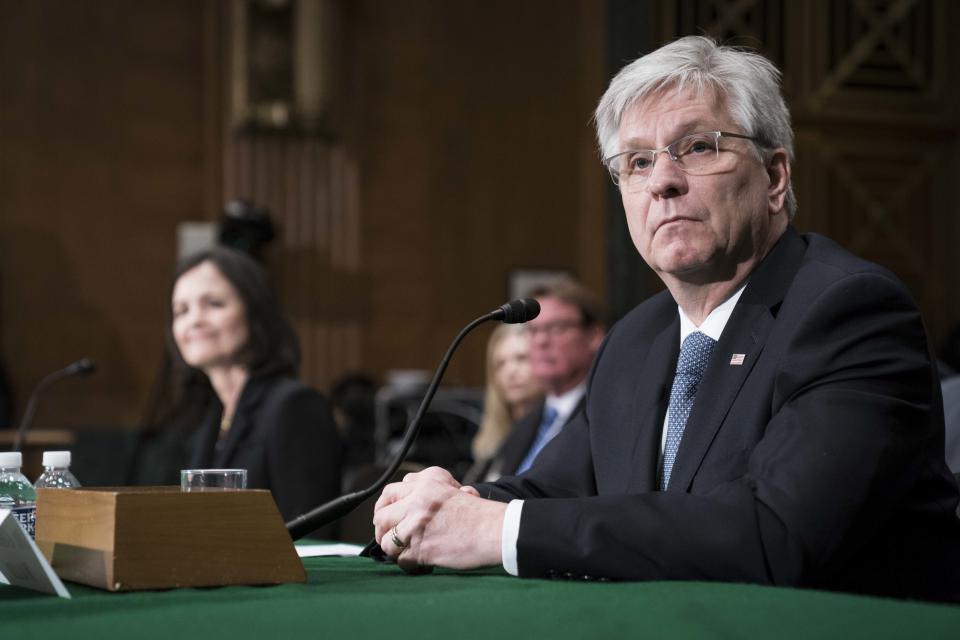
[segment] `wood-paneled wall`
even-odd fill
[[[305,378],[321,388],[346,371],[363,370],[379,376],[392,369],[433,368],[462,324],[506,301],[509,271],[526,266],[572,270],[602,294],[606,278],[603,252],[605,175],[594,154],[589,117],[603,86],[604,16],[591,2],[568,0],[546,7],[535,3],[364,0],[342,4],[340,58],[346,62],[333,141],[250,133],[226,137],[226,196],[250,197],[270,207],[284,231],[269,260],[305,346]],[[447,375],[450,384],[482,385],[485,342],[481,334],[466,342]]]
[[[21,408],[31,387],[42,375],[82,355],[98,358],[97,377],[52,388],[36,422],[39,427],[136,425],[159,365],[177,222],[215,219],[228,198],[248,197],[271,208],[281,229],[267,260],[304,346],[304,378],[321,388],[346,371],[361,370],[380,376],[392,368],[433,368],[460,325],[506,300],[508,272],[521,266],[570,269],[604,292],[604,175],[594,156],[589,117],[604,82],[604,11],[590,0],[564,0],[548,4],[507,1],[365,0],[338,2],[341,13],[342,102],[333,138],[236,133],[227,122],[230,4],[225,0],[84,0],[0,1],[0,326],[2,354]],[[483,332],[467,341],[447,376],[451,384],[482,383]]]
[[[338,115],[331,137],[237,133],[227,121],[230,9],[228,0],[30,0],[0,0],[0,355],[15,386],[20,409],[31,386],[44,374],[83,355],[100,361],[97,377],[52,388],[37,426],[79,427],[136,424],[159,366],[177,222],[216,219],[226,198],[248,197],[271,208],[281,229],[267,260],[304,345],[304,377],[319,388],[352,369],[382,375],[391,368],[433,368],[459,326],[506,299],[509,271],[530,266],[573,270],[603,295],[607,290],[606,178],[595,156],[589,117],[607,79],[607,9],[622,1],[560,0],[549,3],[506,0],[332,0],[340,10]],[[616,27],[614,36],[633,29],[665,39],[694,29],[762,47],[781,64],[798,131],[799,225],[824,231],[863,254],[890,265],[912,286],[936,337],[957,317],[957,263],[949,258],[958,230],[949,188],[956,175],[956,60],[946,41],[957,10],[946,0],[882,2],[683,1],[630,4],[637,24]],[[451,385],[482,382],[483,332],[467,341],[447,374]]]
[[[935,346],[960,319],[960,264],[953,253],[960,225],[954,189],[960,168],[956,151],[960,130],[957,114],[960,103],[960,56],[950,42],[955,32],[959,6],[950,0],[912,0],[857,2],[757,0],[659,0],[659,38],[665,42],[680,35],[705,33],[731,43],[757,48],[781,67],[785,94],[793,116],[796,141],[794,184],[799,203],[797,227],[825,234],[861,256],[889,267],[907,284],[919,304]]]
[[[99,370],[93,378],[64,382],[50,390],[36,417],[37,426],[79,427],[135,424],[161,357],[168,282],[175,251],[174,229],[178,221],[208,217],[219,209],[220,140],[219,105],[206,88],[219,74],[215,5],[191,0],[92,0],[85,2],[0,0],[0,347],[21,411],[31,387],[44,375],[82,356],[96,358]]]

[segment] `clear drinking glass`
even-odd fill
[[[245,489],[247,482],[247,469],[186,469],[181,471],[181,490],[186,492],[195,491]]]

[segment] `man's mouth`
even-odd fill
[[[689,222],[696,222],[696,220],[692,218],[680,216],[672,216],[674,217],[667,218],[661,221],[657,226],[657,231],[666,227],[682,223]]]

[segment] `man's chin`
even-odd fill
[[[668,256],[665,260],[661,261],[658,270],[656,271],[676,277],[684,277],[700,273],[707,267],[708,261],[701,254],[694,252],[685,252]]]

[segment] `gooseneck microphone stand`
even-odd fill
[[[461,330],[447,350],[429,385],[424,397],[404,436],[400,450],[388,468],[374,484],[364,489],[341,496],[287,522],[286,526],[293,540],[297,540],[320,527],[348,514],[364,501],[383,488],[401,465],[419,432],[421,421],[435,394],[453,354],[465,336],[482,323],[492,320],[500,320],[506,323],[522,323],[534,319],[540,312],[539,304],[532,299],[516,299],[472,321]]]

